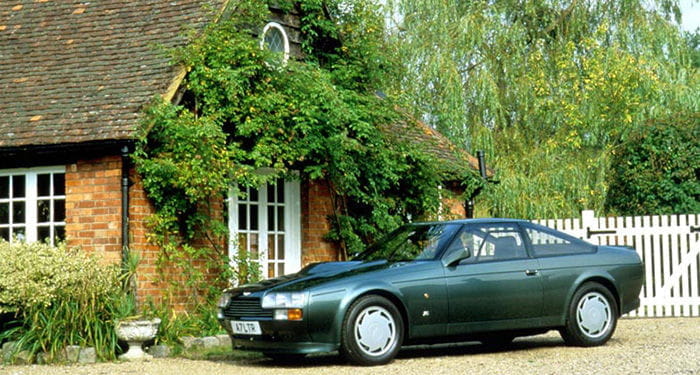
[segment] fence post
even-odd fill
[[[589,238],[588,232],[592,231],[598,231],[598,221],[595,217],[595,213],[594,210],[583,210],[581,213],[582,221],[581,219],[581,224],[584,235],[583,239],[588,240]]]

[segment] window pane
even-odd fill
[[[279,263],[278,266],[278,271],[277,276],[284,275],[284,265],[283,263]]]
[[[268,203],[274,203],[276,202],[275,195],[275,185],[269,184],[267,184],[267,197]]]
[[[277,259],[282,260],[286,259],[285,258],[285,253],[284,236],[285,235],[281,234],[277,236],[277,246],[278,254]]]
[[[38,222],[50,222],[51,218],[50,213],[50,209],[51,201],[49,200],[39,200],[37,203]]]
[[[63,173],[57,173],[53,175],[53,194],[56,196],[61,196],[65,195],[65,174]]]
[[[12,216],[13,222],[14,223],[25,223],[25,202],[20,202],[14,201],[16,202],[12,202],[13,218]]]
[[[247,219],[247,215],[246,208],[247,210],[247,205],[243,204],[239,204],[238,207],[238,229],[240,230],[244,230],[248,229]]]
[[[253,230],[258,230],[258,206],[256,205],[251,205],[250,208],[250,229]]]
[[[268,215],[267,219],[268,223],[268,230],[270,231],[274,231],[275,229],[275,210],[274,206],[269,206],[267,207]]]
[[[9,228],[0,228],[0,239],[2,239],[6,241],[9,241]]]
[[[51,239],[50,236],[50,227],[46,226],[38,226],[37,231],[38,241],[43,242],[47,242],[48,239],[49,244]]]
[[[268,259],[278,259],[277,257],[277,253],[275,247],[275,237],[273,234],[269,234],[268,237]]]
[[[9,176],[0,176],[0,199],[7,198],[9,198],[9,182],[10,180]]]
[[[282,203],[284,203],[284,181],[280,180],[277,185],[277,202]]]
[[[0,203],[0,224],[9,224],[9,202],[5,202],[7,203]]]
[[[274,263],[268,263],[268,277],[273,277],[277,276],[274,272]]]
[[[54,229],[54,238],[60,241],[65,241],[65,227],[63,226],[56,226]]]
[[[26,239],[25,232],[25,228],[23,227],[14,227],[12,231],[12,235],[20,241],[25,241]]]
[[[53,214],[54,218],[53,222],[61,222],[65,221],[65,200],[61,199],[54,201],[54,212]]]
[[[239,233],[238,236],[238,250],[239,256],[245,256],[245,255],[247,251],[247,234],[243,233]]]
[[[266,31],[264,38],[265,44],[271,52],[284,52],[284,43],[282,34],[280,30],[276,28],[272,27]]]
[[[544,229],[527,227],[526,232],[530,239],[533,251],[536,256],[546,256],[567,255],[591,252],[595,250],[593,246],[583,241],[569,236]]]
[[[277,207],[277,230],[280,231],[284,231],[284,207],[280,206],[281,207]]]
[[[251,234],[249,235],[250,245],[249,251],[251,259],[258,259],[259,257],[258,235],[256,234]]]
[[[25,176],[21,175],[16,175],[18,176],[12,176],[12,187],[13,197],[18,198],[25,197]]]
[[[249,191],[248,197],[249,201],[253,202],[257,202],[259,199],[259,197],[257,189],[254,189],[248,188],[248,193]]]
[[[51,195],[51,185],[50,174],[41,174],[37,176],[37,195],[43,197]]]

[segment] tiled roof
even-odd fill
[[[129,139],[133,137],[141,108],[155,95],[164,94],[175,79],[177,69],[169,64],[161,47],[172,47],[184,43],[183,33],[189,29],[200,27],[220,9],[224,0],[2,0],[0,4],[0,148]]]
[[[440,161],[439,168],[448,173],[458,173],[469,168],[479,171],[479,163],[477,158],[464,150],[459,148],[445,136],[421,121],[409,120],[400,121],[384,127],[385,133],[398,141],[419,147],[425,152],[433,156],[435,159]],[[486,172],[488,177],[493,177],[495,173],[491,168],[487,168]]]

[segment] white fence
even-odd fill
[[[634,247],[644,262],[645,268],[645,283],[641,292],[641,307],[628,315],[636,317],[700,316],[700,214],[596,218],[593,211],[582,211],[582,219],[534,220],[539,224],[547,226],[599,245],[617,245]]]

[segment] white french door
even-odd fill
[[[262,277],[271,278],[298,271],[301,267],[301,249],[300,187],[298,181],[277,180],[257,188],[232,188],[229,194],[228,204],[229,256],[234,257],[244,250],[249,254],[250,258],[260,264]]]

